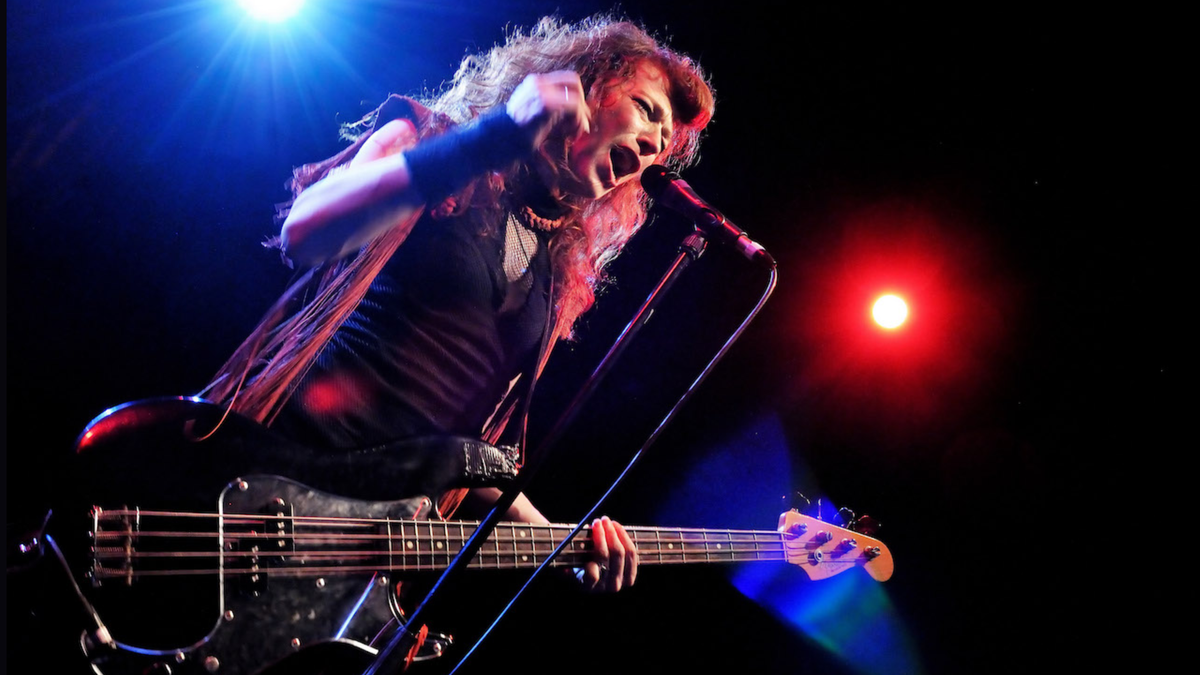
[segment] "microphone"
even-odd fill
[[[679,175],[660,165],[653,165],[645,169],[641,178],[642,187],[656,202],[692,220],[705,236],[711,239],[730,244],[747,259],[774,269],[777,263],[763,246],[750,239],[748,235],[702,199]]]

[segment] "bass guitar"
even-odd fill
[[[292,445],[247,419],[223,416],[221,408],[193,399],[163,399],[132,404],[110,411],[89,425],[77,442],[83,474],[65,515],[60,508],[46,532],[22,543],[18,553],[59,562],[88,620],[80,644],[97,673],[249,674],[292,661],[365,665],[376,652],[375,646],[404,625],[396,583],[417,573],[443,570],[471,536],[477,523],[439,520],[428,497],[412,491],[452,486],[409,483],[401,472],[413,462],[412,453],[396,458],[386,447],[358,453],[323,453]],[[882,541],[794,512],[783,513],[776,530],[750,531],[686,528],[626,527],[638,548],[640,565],[739,562],[782,562],[797,566],[812,579],[822,579],[858,567],[880,582],[892,575],[892,556]],[[496,529],[469,566],[478,569],[532,568],[540,565],[574,526],[506,523]],[[591,532],[586,528],[551,565],[578,568],[591,558]],[[430,634],[419,658],[433,658],[450,647],[449,637]]]

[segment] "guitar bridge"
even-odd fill
[[[88,574],[94,587],[100,587],[104,579],[121,579],[126,586],[132,586],[135,575],[135,567],[134,560],[137,553],[140,530],[140,511],[136,508],[131,510],[126,507],[108,512],[95,505],[91,510],[92,530],[88,533],[91,541],[92,564]]]

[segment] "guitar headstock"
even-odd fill
[[[845,529],[795,511],[788,511],[780,516],[778,530],[782,534],[787,561],[799,567],[813,580],[825,579],[854,567],[861,567],[877,581],[886,581],[892,576],[894,564],[889,549],[880,541],[864,534]]]

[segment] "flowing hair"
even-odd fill
[[[570,69],[578,73],[589,101],[600,101],[606,89],[632,76],[639,66],[648,62],[662,70],[674,125],[670,144],[659,160],[676,169],[692,164],[697,156],[700,134],[712,116],[715,97],[704,73],[693,60],[668,48],[636,24],[601,14],[574,24],[546,17],[528,32],[514,29],[505,42],[484,53],[465,58],[454,77],[439,94],[420,101],[431,110],[417,126],[425,138],[504,106],[526,75]],[[288,291],[218,373],[207,391],[213,400],[229,402],[233,409],[268,425],[328,341],[361,300],[376,275],[415,224],[415,216],[364,246],[357,254],[312,270]],[[604,280],[604,270],[646,218],[647,198],[637,181],[628,181],[596,200],[558,195],[569,209],[566,219],[550,241],[556,316],[553,338],[570,338],[575,321],[590,308]],[[504,194],[529,179],[529,166],[521,165],[480,178],[433,212],[434,217],[503,209]],[[342,129],[344,137],[353,143],[332,158],[297,168],[289,185],[295,195],[351,160],[373,130],[382,107]],[[566,170],[552,160],[544,145],[541,151],[554,172]]]

